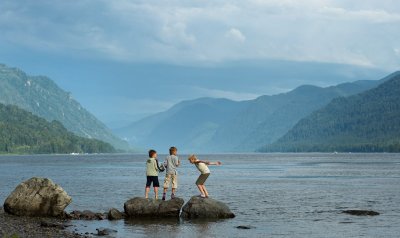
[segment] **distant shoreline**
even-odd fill
[[[197,153],[203,155],[250,155],[255,154],[253,155],[284,154],[299,154],[297,155],[306,154],[330,154],[334,155],[339,154],[400,154],[400,152],[336,152],[281,152],[216,152],[214,153]],[[146,153],[95,153],[89,154],[91,153],[81,154],[26,154],[12,153],[8,154],[4,153],[0,153],[0,157],[15,156],[69,156],[73,157],[86,156],[102,156],[125,155],[142,155],[146,156]],[[182,153],[180,157],[185,156],[191,153]],[[159,154],[163,156],[168,154]]]

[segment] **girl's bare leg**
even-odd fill
[[[146,187],[145,190],[145,198],[148,198],[148,194],[149,194],[150,187]]]
[[[203,190],[203,186],[201,185],[197,185],[198,188],[201,194],[201,195],[205,195],[205,194]]]
[[[209,195],[207,190],[206,189],[205,185],[200,185],[202,186],[202,190],[203,190],[205,196],[208,197]]]

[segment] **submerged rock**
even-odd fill
[[[245,225],[240,225],[235,227],[238,229],[250,229],[255,228],[253,226]]]
[[[364,216],[373,216],[380,215],[380,213],[375,211],[367,210],[346,210],[341,213],[351,214],[349,215]]]
[[[105,236],[109,235],[113,233],[117,233],[119,231],[107,228],[98,228],[96,229],[98,233],[96,234],[99,236]]]
[[[19,184],[11,194],[7,198],[4,204],[4,210],[8,213],[20,216],[46,216],[55,217],[64,215],[64,209],[71,203],[72,199],[63,189],[62,187],[56,184],[49,179],[34,177],[20,184]]]
[[[136,197],[129,200],[124,204],[124,210],[127,216],[132,218],[139,217],[179,217],[180,211],[184,203],[184,200],[180,198],[176,198],[166,201],[150,199]]]
[[[114,208],[111,208],[108,213],[107,218],[110,220],[119,220],[124,218],[125,216],[125,214]]]
[[[181,217],[186,219],[205,218],[234,218],[235,216],[230,210],[227,205],[219,201],[209,198],[193,197],[183,206]]]

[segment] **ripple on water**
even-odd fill
[[[148,221],[75,221],[71,222],[80,233],[96,233],[96,228],[103,227],[118,230],[116,237],[146,237],[150,236],[185,237],[199,236],[206,237],[383,237],[396,237],[400,232],[398,224],[400,211],[400,154],[340,154],[332,156],[331,154],[269,154],[227,155],[203,155],[205,159],[222,161],[225,165],[218,167],[210,167],[212,173],[206,184],[211,196],[228,204],[237,217],[233,219],[217,221],[152,220]],[[49,177],[62,186],[73,198],[73,203],[68,207],[68,211],[79,210],[108,211],[112,206],[123,211],[123,203],[131,197],[143,195],[145,179],[144,172],[145,155],[90,155],[86,156],[0,156],[0,198],[4,201],[7,195],[22,181],[34,176]],[[198,191],[194,184],[198,174],[194,166],[184,160],[179,172],[179,182],[178,195],[188,201],[192,195],[197,195]],[[382,215],[375,217],[347,217],[340,212],[347,209],[365,209],[381,211]],[[256,227],[248,230],[236,229],[242,225]]]

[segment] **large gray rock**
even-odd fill
[[[4,210],[8,213],[20,216],[48,216],[55,217],[64,215],[64,210],[72,201],[71,197],[64,191],[62,187],[56,184],[49,179],[45,178],[40,178],[34,177],[18,185],[14,191],[8,196],[4,204]]]
[[[117,209],[115,208],[111,208],[108,213],[107,218],[110,220],[119,220],[124,218],[125,216],[125,214],[121,212]]]
[[[179,217],[180,211],[184,203],[184,200],[180,198],[175,198],[170,200],[164,201],[160,200],[148,199],[137,197],[133,198],[124,203],[124,210],[127,216],[132,218],[139,217],[156,217],[160,218],[164,217]]]
[[[230,210],[228,206],[222,202],[209,198],[193,197],[183,206],[181,217],[186,219],[207,218],[215,219],[218,218],[234,218],[235,216]]]

